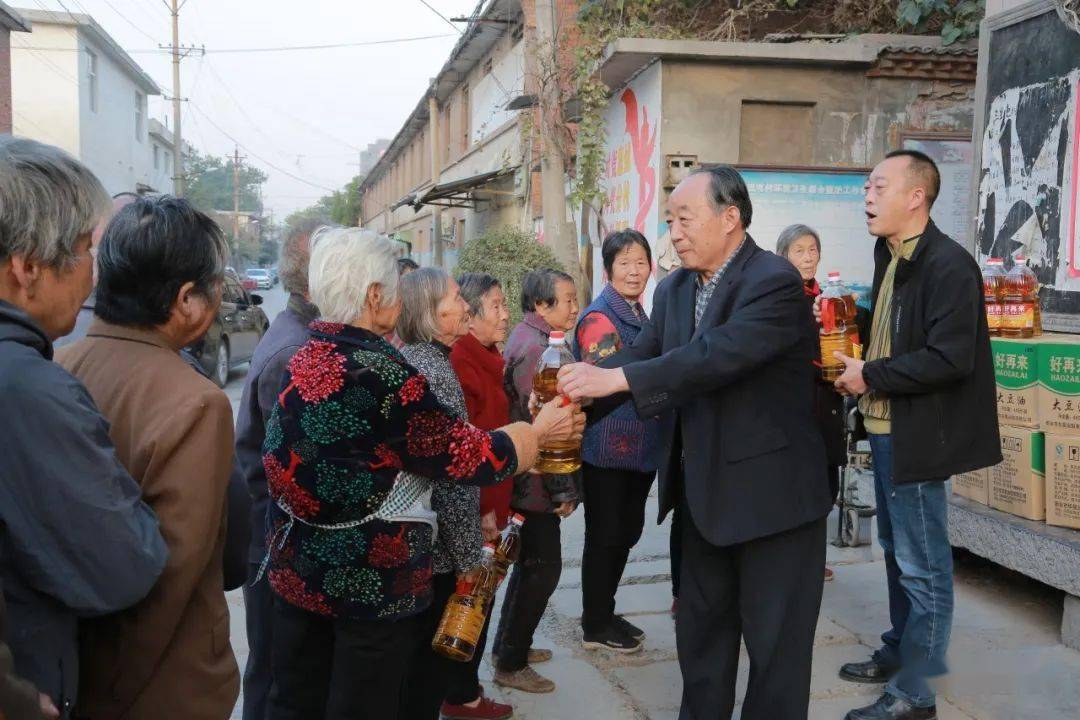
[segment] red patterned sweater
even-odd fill
[[[401,468],[426,477],[440,477],[472,485],[492,484],[513,475],[518,467],[514,447],[506,432],[485,432],[454,416],[435,399],[425,380],[386,340],[359,328],[317,321],[310,326],[311,338],[294,356],[283,379],[280,397],[267,425],[264,461],[271,499],[270,583],[276,593],[295,606],[327,616],[360,619],[394,619],[418,613],[431,604],[432,530],[426,523],[371,520],[358,526],[330,529],[366,518],[382,506]],[[290,512],[296,519],[289,529]]]

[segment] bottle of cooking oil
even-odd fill
[[[990,336],[1000,336],[1003,322],[1003,305],[1005,274],[1003,267],[1003,260],[999,258],[987,258],[983,270],[984,302]]]
[[[494,569],[500,580],[508,573],[510,566],[520,557],[521,545],[521,539],[520,535],[524,520],[522,515],[515,513],[511,518],[508,525],[501,535],[500,540],[496,548],[494,558]]]
[[[843,372],[845,367],[842,361],[836,359],[833,354],[836,350],[849,357],[856,357],[855,346],[862,347],[858,342],[857,326],[855,322],[856,312],[854,295],[841,283],[840,272],[833,271],[828,274],[828,283],[821,296],[820,305],[821,324],[819,335],[821,355],[822,376],[825,381],[835,381]]]
[[[432,642],[433,651],[455,661],[470,662],[475,652],[500,579],[494,569],[495,547],[489,543],[484,546],[480,565],[476,570],[458,578],[454,594],[449,599]]]
[[[1038,281],[1033,271],[1028,268],[1024,257],[1016,257],[1013,266],[1005,276],[1004,287],[1003,320],[1000,335],[1007,337],[1029,338],[1035,336],[1036,314],[1039,303],[1038,292]],[[1041,325],[1041,312],[1038,319]]]
[[[565,335],[562,331],[553,331],[549,336],[549,344],[541,356],[534,376],[533,389],[540,403],[545,404],[555,398],[558,394],[557,386],[559,369],[564,365],[577,362],[566,346]],[[564,441],[547,442],[539,447],[539,456],[534,468],[540,472],[556,474],[565,474],[577,471],[581,466],[580,451],[581,441],[568,440]]]

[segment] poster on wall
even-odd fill
[[[929,156],[937,164],[941,177],[941,188],[931,213],[932,219],[941,231],[970,250],[971,246],[971,201],[973,166],[972,144],[969,138],[962,136],[909,135],[902,139],[902,148],[920,151]]]
[[[634,78],[627,86],[611,95],[604,119],[606,127],[605,162],[601,185],[606,197],[599,218],[595,217],[588,208],[583,209],[581,216],[582,242],[592,247],[593,257],[593,293],[598,295],[605,281],[600,249],[604,228],[608,232],[629,228],[636,229],[647,238],[656,257],[658,239],[666,229],[660,215],[659,206],[661,193],[660,146],[661,75],[659,63],[655,63]],[[651,309],[651,299],[657,281],[655,269],[641,301],[647,312]]]
[[[984,121],[981,131],[979,190],[975,237],[977,258],[1002,257],[1010,268],[1017,257],[1025,257],[1040,281],[1044,328],[1080,333],[1080,210],[1077,205],[1080,188],[1080,35],[1067,27],[1049,2],[1044,10],[1002,27],[990,26]],[[1041,49],[1037,54],[1029,51],[1034,45]]]
[[[858,295],[858,303],[868,307],[873,278],[873,251],[876,240],[867,231],[864,204],[865,184],[869,170],[837,171],[815,171],[739,168],[749,190],[753,211],[750,233],[759,247],[774,251],[781,230],[792,224],[803,224],[812,228],[820,235],[822,247],[818,281],[824,283],[828,272],[839,271],[844,284]]]

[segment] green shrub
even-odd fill
[[[482,272],[490,274],[499,280],[506,296],[511,315],[511,328],[522,320],[520,303],[522,280],[527,273],[537,269],[548,268],[564,270],[563,265],[558,261],[550,248],[537,242],[532,235],[510,226],[491,230],[468,242],[459,254],[455,271],[458,275],[468,272]]]

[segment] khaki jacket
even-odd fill
[[[76,715],[83,718],[118,720],[222,720],[230,715],[239,691],[239,674],[230,643],[229,613],[224,593],[222,567],[226,525],[226,495],[233,457],[233,420],[230,402],[221,390],[192,370],[155,331],[116,327],[96,319],[85,339],[60,351],[56,360],[83,382],[110,425],[110,436],[122,463],[142,488],[143,497],[156,513],[170,554],[165,570],[145,600],[126,611],[82,624],[80,692]]]

